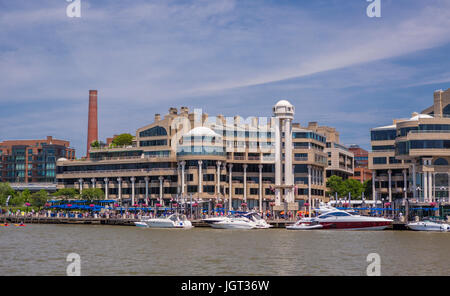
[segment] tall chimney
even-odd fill
[[[98,140],[98,129],[97,108],[97,90],[89,90],[89,104],[88,125],[87,146],[87,158],[89,158],[90,144],[93,142]]]

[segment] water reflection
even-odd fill
[[[450,275],[450,260],[447,254],[450,244],[450,233],[435,233],[383,231],[378,232],[362,231],[288,231],[281,229],[259,230],[219,230],[207,228],[181,229],[142,229],[135,227],[76,225],[34,225],[24,227],[1,227],[0,232],[0,263],[1,275],[64,275],[67,266],[66,257],[72,251],[81,255],[81,275],[365,275],[367,254],[375,252],[380,254],[382,263],[381,271],[382,275]]]

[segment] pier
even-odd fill
[[[134,222],[140,221],[138,219],[130,218],[85,218],[63,217],[35,217],[13,216],[0,216],[0,223],[8,223],[17,224],[22,222],[25,224],[79,224],[102,225],[132,226],[135,226]],[[272,228],[285,228],[285,226],[294,223],[294,221],[278,220],[271,220],[266,221],[274,227]],[[208,223],[206,223],[199,219],[195,220],[191,220],[193,227],[210,227]]]
[[[138,219],[126,218],[83,218],[61,217],[34,217],[12,216],[1,216],[0,219],[1,223],[19,223],[23,222],[25,224],[81,224],[104,225],[131,226],[135,226],[134,222],[139,220]]]

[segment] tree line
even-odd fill
[[[102,189],[98,188],[93,188],[83,189],[80,195],[79,190],[72,188],[66,188],[60,189],[54,193],[50,194],[45,190],[41,190],[33,193],[28,189],[21,191],[16,191],[7,183],[0,183],[0,206],[5,207],[5,206],[12,207],[32,207],[38,209],[42,209],[48,201],[55,198],[65,200],[73,200],[78,199],[91,201],[104,199],[104,193]]]

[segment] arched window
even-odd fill
[[[168,135],[166,129],[160,126],[156,126],[156,127],[151,128],[140,132],[139,135],[141,137],[162,136]]]
[[[446,159],[442,158],[439,158],[435,160],[434,165],[441,165],[446,166],[448,165],[448,161]]]

